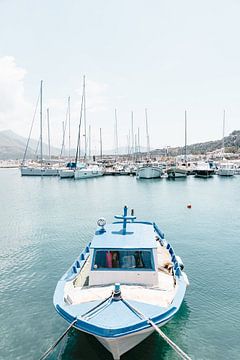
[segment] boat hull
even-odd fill
[[[21,175],[24,176],[58,176],[58,169],[46,168],[42,168],[26,167],[22,167],[21,170]]]
[[[195,177],[206,178],[212,177],[214,175],[214,171],[208,170],[196,170],[195,173]]]
[[[74,178],[75,180],[87,178],[91,178],[103,176],[103,171],[98,170],[84,171],[84,169],[80,169],[82,170],[75,170],[74,174]]]
[[[146,166],[148,167],[143,167],[138,169],[137,176],[140,180],[140,178],[143,179],[162,178],[161,177],[163,173],[161,168],[150,166]]]
[[[185,170],[179,169],[171,169],[167,170],[167,172],[168,178],[174,178],[172,179],[179,178],[186,178],[187,176],[187,174]]]
[[[233,169],[219,169],[217,174],[220,176],[234,176],[235,174],[235,170]]]
[[[128,335],[115,338],[105,338],[97,336],[95,336],[100,343],[112,354],[114,360],[119,360],[122,355],[130,350],[139,344],[143,341],[154,332],[154,330],[151,326],[150,328],[131,334]],[[166,324],[169,320],[168,320],[164,322],[158,327],[160,327]]]
[[[61,179],[64,178],[74,178],[74,170],[68,169],[64,170],[60,170],[59,172],[59,175]]]

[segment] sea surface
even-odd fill
[[[164,232],[166,237],[183,260],[190,283],[185,299],[179,312],[162,330],[193,359],[240,359],[240,175],[233,178],[216,177],[208,179],[200,179],[192,177],[170,181],[166,179],[142,180],[127,176],[94,178],[76,181],[69,179],[30,177],[21,177],[18,169],[0,169],[0,360],[37,360],[67,327],[67,323],[56,313],[52,303],[53,293],[58,280],[71,264],[92,236],[99,217],[105,217],[109,223],[113,220],[113,215],[121,213],[125,204],[135,209],[135,215],[140,219],[155,221]],[[112,360],[111,355],[93,337],[71,330],[67,337],[60,343],[48,359],[77,360]],[[170,360],[178,358],[174,352],[157,334],[153,334],[143,342],[123,356],[120,360]],[[193,206],[190,210],[186,207],[189,203]]]

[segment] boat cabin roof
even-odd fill
[[[156,233],[154,229],[153,224],[135,221],[133,222],[127,222],[126,227],[126,232],[123,231],[123,224],[122,222],[110,224],[105,226],[104,229],[106,231],[97,230],[90,246],[93,249],[137,249],[135,248],[150,249],[157,248]]]

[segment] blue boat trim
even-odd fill
[[[119,337],[124,335],[128,335],[136,332],[144,330],[150,327],[149,323],[145,320],[140,321],[136,324],[127,327],[116,329],[111,329],[101,328],[81,319],[77,318],[77,323],[73,326],[79,329],[79,330],[84,331],[96,336],[109,337],[107,338],[114,337]],[[171,319],[177,311],[177,307],[173,307],[167,311],[163,314],[150,319],[155,322],[156,325],[160,325],[162,323]],[[76,318],[68,313],[64,310],[58,305],[56,305],[56,309],[59,314],[66,320],[70,323]]]

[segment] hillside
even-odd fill
[[[18,159],[22,160],[26,147],[27,139],[17,134],[10,130],[0,131],[0,160]],[[38,144],[38,140],[30,140],[26,158],[31,159],[36,159],[36,151]],[[53,155],[59,155],[60,151],[58,148],[51,147],[51,151]],[[48,154],[48,148],[47,144],[43,144],[43,154]]]
[[[220,140],[210,141],[202,143],[198,143],[189,145],[187,147],[187,154],[194,154],[192,155],[204,154],[207,152],[212,152],[221,149],[223,142],[221,138]],[[225,152],[230,152],[235,153],[240,152],[240,130],[235,130],[229,135],[225,137],[224,138]],[[170,156],[182,155],[184,152],[184,147],[171,147],[167,149]],[[154,155],[165,155],[166,153],[166,149],[157,149],[150,152]]]

